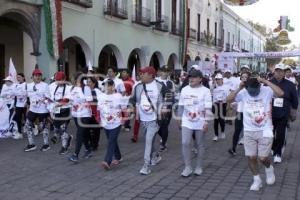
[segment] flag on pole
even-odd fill
[[[89,61],[88,64],[88,71],[93,71],[93,67],[91,63],[91,61]]]
[[[135,64],[133,67],[131,79],[135,82],[136,82],[136,73]]]
[[[11,76],[14,83],[18,82],[17,81],[17,73],[15,67],[13,63],[12,58],[10,58],[9,65],[9,76]]]

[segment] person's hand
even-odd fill
[[[266,79],[262,78],[259,76],[257,76],[258,83],[259,82],[265,84],[266,83]]]
[[[207,133],[208,131],[208,123],[206,121],[203,126],[203,133]]]

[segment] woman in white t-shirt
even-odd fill
[[[17,122],[18,132],[21,139],[22,137],[22,120],[25,124],[27,105],[27,94],[26,90],[27,88],[27,84],[25,81],[25,77],[23,73],[18,73],[17,78],[18,83],[15,86],[16,103],[15,118],[16,124]]]
[[[180,95],[179,102],[178,112],[178,116],[182,120],[178,120],[179,125],[182,129],[182,150],[185,167],[181,175],[185,177],[190,176],[193,172],[191,162],[191,150],[192,136],[194,132],[196,139],[198,152],[197,157],[197,165],[194,171],[195,175],[202,175],[202,165],[204,150],[204,135],[208,130],[207,116],[212,107],[212,99],[210,90],[201,84],[203,76],[200,70],[192,69],[189,73],[189,85],[183,88]]]
[[[224,134],[225,129],[225,125],[226,109],[227,106],[226,99],[229,93],[229,88],[225,85],[223,83],[223,78],[222,74],[216,74],[215,79],[215,86],[213,90],[212,89],[213,97],[213,103],[212,112],[215,114],[214,119],[214,131],[215,135],[213,139],[213,141],[217,141],[219,136],[219,125],[220,123],[221,130],[221,134],[220,138],[225,140],[225,132]]]
[[[69,98],[71,102],[72,106],[71,111],[75,124],[77,128],[76,136],[76,140],[75,153],[71,156],[69,158],[70,161],[74,162],[78,162],[78,156],[80,152],[82,144],[83,143],[86,149],[85,153],[83,157],[88,158],[92,156],[88,139],[90,129],[89,125],[91,120],[92,113],[90,105],[93,99],[90,87],[84,85],[84,76],[86,76],[82,73],[78,73],[75,77],[75,84],[71,89]]]
[[[100,113],[101,125],[104,129],[108,140],[107,151],[104,160],[101,164],[104,169],[109,170],[112,165],[118,165],[121,161],[122,158],[118,143],[118,138],[123,121],[122,116],[122,112],[127,108],[127,104],[121,94],[115,92],[115,84],[113,80],[109,79],[105,81],[105,93],[100,94],[98,97],[98,109]]]

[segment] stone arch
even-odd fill
[[[93,67],[93,59],[91,50],[88,44],[81,38],[77,36],[72,36],[67,38],[63,41],[64,51],[64,57],[65,69],[64,69],[68,77],[70,78],[70,76],[76,73],[76,71],[82,70],[82,69],[87,67],[90,63]]]
[[[136,71],[137,73],[138,69],[144,66],[146,61],[145,57],[141,49],[137,48],[136,48],[134,49],[133,49],[129,55],[127,65],[128,70],[131,72],[133,69],[134,64],[135,66]]]
[[[178,56],[174,53],[173,53],[169,56],[168,61],[168,68],[169,66],[171,70],[180,69]]]
[[[154,67],[157,70],[164,65],[165,65],[164,59],[162,53],[158,51],[157,51],[153,53],[151,57],[149,65]]]
[[[120,51],[118,47],[112,44],[108,44],[104,46],[100,52],[98,59],[98,69],[100,73],[106,74],[108,67],[113,66],[111,67],[115,67],[119,69],[123,69],[126,68],[124,62],[123,58]]]
[[[41,17],[41,7],[39,6],[18,2],[14,2],[7,0],[5,0],[0,2],[0,15],[2,19],[0,20],[7,20],[12,25],[16,25],[29,35],[31,37],[33,45],[33,50],[32,55],[36,56],[40,55],[39,48],[39,44],[41,36],[41,25],[40,21]]]

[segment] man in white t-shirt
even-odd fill
[[[156,72],[154,67],[144,67],[140,69],[141,79],[141,83],[137,84],[134,89],[131,97],[129,102],[131,106],[136,107],[136,115],[138,118],[145,134],[146,141],[145,143],[144,164],[140,172],[143,175],[151,174],[150,165],[156,165],[161,160],[161,156],[154,151],[154,146],[155,136],[159,128],[158,121],[163,114],[167,113],[165,103],[168,103],[168,97],[166,96],[167,90],[165,86],[160,82],[155,79]]]
[[[50,97],[49,88],[48,84],[42,81],[42,71],[38,69],[34,69],[32,73],[33,82],[27,85],[27,94],[29,98],[30,102],[29,112],[27,114],[26,125],[25,123],[28,139],[28,144],[23,151],[27,152],[35,150],[37,148],[35,144],[34,139],[33,132],[34,122],[38,119],[41,124],[43,135],[43,141],[44,145],[39,149],[42,151],[46,151],[50,149],[49,142],[49,137],[48,120],[49,112],[47,106],[49,102]]]
[[[192,136],[195,132],[195,137],[197,144],[197,150],[198,150],[196,166],[194,172],[195,175],[202,175],[202,166],[204,151],[204,135],[208,130],[208,114],[211,113],[212,103],[212,98],[211,93],[209,89],[202,85],[203,76],[200,70],[195,69],[191,69],[189,73],[189,85],[188,85],[182,89],[179,99],[178,108],[178,118],[177,120],[178,124],[182,130],[182,151],[185,167],[181,174],[184,177],[188,177],[193,173],[192,164],[191,152]]]
[[[262,181],[259,175],[258,169],[257,156],[265,167],[266,177],[266,182],[269,186],[275,183],[274,169],[272,165],[269,156],[271,150],[273,139],[273,128],[271,112],[273,95],[280,97],[284,95],[284,93],[280,88],[269,81],[261,78],[257,76],[253,76],[247,80],[245,84],[242,81],[239,89],[231,93],[227,99],[229,103],[234,101],[242,103],[242,109],[244,112],[243,118],[244,132],[244,142],[245,154],[248,158],[249,167],[254,177],[254,181],[249,190],[258,191],[262,186]],[[269,87],[261,86],[262,83]]]

